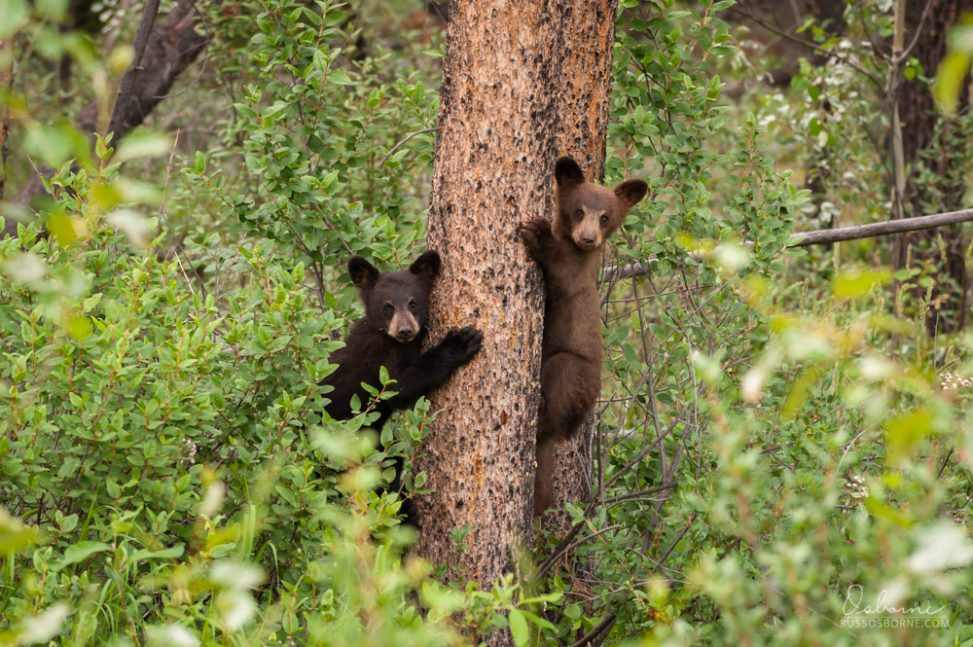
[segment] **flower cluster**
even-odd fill
[[[965,378],[957,374],[950,372],[944,372],[940,378],[940,388],[945,391],[956,391],[961,388],[968,389],[973,385],[973,378]]]

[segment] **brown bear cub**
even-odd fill
[[[540,218],[520,224],[520,233],[529,254],[539,266],[544,276],[546,292],[541,374],[541,398],[537,439],[534,503],[535,514],[540,514],[551,505],[553,497],[554,444],[575,433],[599,396],[601,363],[600,302],[597,286],[597,276],[601,261],[600,247],[619,226],[630,209],[646,195],[649,186],[642,180],[628,180],[611,189],[587,181],[579,165],[571,157],[561,157],[556,161],[557,208],[553,222]]]
[[[350,400],[356,394],[364,411],[371,397],[361,384],[380,386],[380,367],[384,366],[396,383],[390,387],[398,394],[374,404],[379,417],[372,425],[379,432],[394,411],[411,407],[417,400],[445,382],[457,369],[470,361],[481,348],[482,333],[471,327],[449,330],[441,342],[423,352],[422,346],[427,334],[426,326],[430,291],[441,269],[441,259],[436,251],[426,251],[405,270],[381,273],[361,256],[352,257],[348,263],[349,272],[365,307],[365,316],[354,323],[345,339],[345,346],[332,354],[330,361],[339,367],[320,383],[332,387],[326,411],[335,419],[348,419],[354,415]],[[395,461],[395,478],[389,489],[399,490],[402,460],[398,457]],[[409,501],[402,505],[409,522],[415,525],[415,515]]]

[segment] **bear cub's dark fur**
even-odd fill
[[[554,443],[574,434],[599,396],[601,363],[600,302],[597,286],[597,276],[601,260],[600,247],[621,224],[630,209],[646,195],[649,186],[642,180],[628,180],[611,189],[587,181],[579,165],[571,157],[561,157],[556,161],[557,207],[553,222],[539,218],[521,224],[520,233],[529,254],[539,266],[544,276],[546,291],[541,374],[541,399],[537,437],[537,464],[534,499],[535,514],[540,514],[551,505],[553,494]]]
[[[348,263],[349,272],[365,307],[365,316],[354,323],[345,339],[345,346],[332,354],[330,361],[339,367],[320,383],[334,388],[327,396],[331,401],[326,408],[333,419],[347,419],[353,416],[350,400],[357,394],[362,407],[366,407],[371,396],[361,386],[362,382],[380,387],[380,367],[385,366],[390,377],[397,382],[390,387],[398,394],[374,404],[380,418],[372,425],[379,432],[394,411],[411,407],[417,400],[445,382],[457,369],[470,361],[481,348],[482,333],[471,327],[449,330],[441,342],[425,351],[421,348],[427,336],[426,328],[430,291],[441,269],[441,259],[436,251],[427,251],[405,270],[381,273],[361,256],[352,257]],[[396,477],[390,489],[398,489],[402,463],[399,459],[396,463]],[[410,506],[405,506],[408,517],[414,517]]]

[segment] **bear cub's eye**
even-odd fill
[[[390,315],[393,314],[394,310],[393,306],[389,303],[385,303],[383,307],[383,311],[386,315]]]
[[[412,310],[416,310],[418,306],[416,301],[410,299],[409,304],[409,308]]]
[[[574,212],[574,216],[576,220],[580,220],[582,219],[584,214],[582,209],[578,209]]]
[[[600,218],[601,225],[607,225],[609,221],[609,217],[607,215],[603,214]]]

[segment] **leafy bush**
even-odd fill
[[[805,61],[789,91],[751,93],[732,105],[721,96],[724,75],[743,77],[724,3],[621,2],[606,181],[640,174],[650,182],[650,197],[627,219],[604,276],[605,391],[596,435],[594,504],[568,508],[580,531],[567,540],[575,557],[559,560],[559,536],[544,536],[513,573],[488,591],[460,582],[446,587],[429,566],[405,554],[415,534],[398,523],[399,494],[380,489],[390,479],[389,456],[413,457],[433,414],[424,402],[386,427],[381,452],[366,431],[370,412],[340,423],[323,414],[328,356],[359,309],[342,265],[355,252],[395,266],[413,255],[421,235],[431,162],[440,36],[404,27],[419,2],[395,2],[390,26],[368,21],[380,3],[245,2],[207,10],[212,64],[188,93],[175,92],[160,108],[159,125],[209,103],[233,107],[197,117],[207,126],[171,139],[144,130],[121,142],[89,141],[66,123],[40,124],[60,109],[52,64],[68,51],[79,65],[85,99],[120,73],[74,35],[59,37],[46,2],[0,19],[0,33],[42,45],[23,62],[37,84],[14,83],[12,146],[55,168],[39,220],[0,242],[0,620],[1,644],[468,644],[508,626],[516,643],[575,644],[580,638],[650,644],[969,644],[970,595],[970,339],[925,337],[922,299],[899,309],[905,287],[876,265],[870,244],[809,254],[786,249],[789,236],[832,208],[877,216],[884,205],[882,179],[855,116],[873,104],[856,79],[839,85]],[[804,164],[823,160],[834,170],[823,195],[797,189]],[[846,9],[881,33],[889,16],[872,2]],[[860,64],[880,73],[881,61],[871,55]],[[823,95],[835,112],[822,122]],[[31,171],[11,163],[15,180]]]

